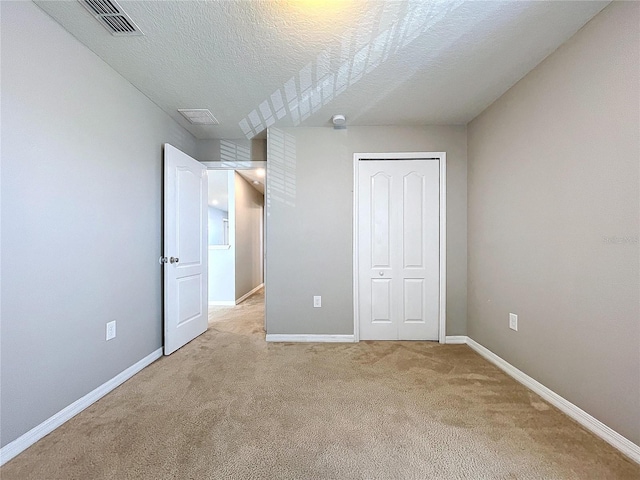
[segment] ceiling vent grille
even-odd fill
[[[208,109],[177,109],[191,124],[198,125],[219,125],[219,122]]]
[[[129,16],[125,13],[120,5],[114,0],[79,0],[92,15],[114,36],[136,36],[143,35],[142,32]]]

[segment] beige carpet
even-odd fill
[[[264,343],[262,295],[257,294],[238,307],[217,309],[210,317],[210,330],[171,356],[159,360],[0,469],[1,480],[24,479],[376,479],[640,479],[639,467],[462,345],[444,346],[427,342],[362,342],[358,344],[268,344]]]

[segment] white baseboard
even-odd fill
[[[208,304],[210,306],[235,306],[237,302],[233,301],[209,301]]]
[[[305,342],[328,343],[351,343],[355,342],[354,335],[324,335],[302,334],[266,334],[266,342]]]
[[[640,447],[575,405],[526,374],[472,339],[467,337],[467,345],[483,357],[497,366],[520,383],[527,387],[587,429],[626,455],[634,461],[640,464]]]
[[[162,356],[163,349],[160,348],[150,354],[111,379],[63,409],[32,429],[0,449],[0,465],[3,465],[45,436],[88,407]]]
[[[262,283],[247,293],[236,300],[235,303],[236,305],[240,303],[248,298],[261,289],[264,285],[264,283]]]
[[[467,344],[467,336],[446,336],[445,339],[445,344]]]

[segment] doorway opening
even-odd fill
[[[264,197],[266,177],[266,162],[203,162],[207,168],[209,186],[208,205],[208,301],[209,323],[234,317],[233,310],[239,312],[250,306],[264,309],[264,237],[265,220]]]

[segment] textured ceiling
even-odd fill
[[[584,1],[411,1],[320,0],[222,1],[122,1],[118,2],[146,35],[135,37],[112,37],[77,0],[65,1],[35,1],[38,5],[178,122],[198,138],[250,138],[268,126],[329,126],[332,113],[345,113],[349,125],[466,124],[579,29],[610,2]],[[178,108],[209,108],[221,123],[219,126],[192,126],[177,112]]]

